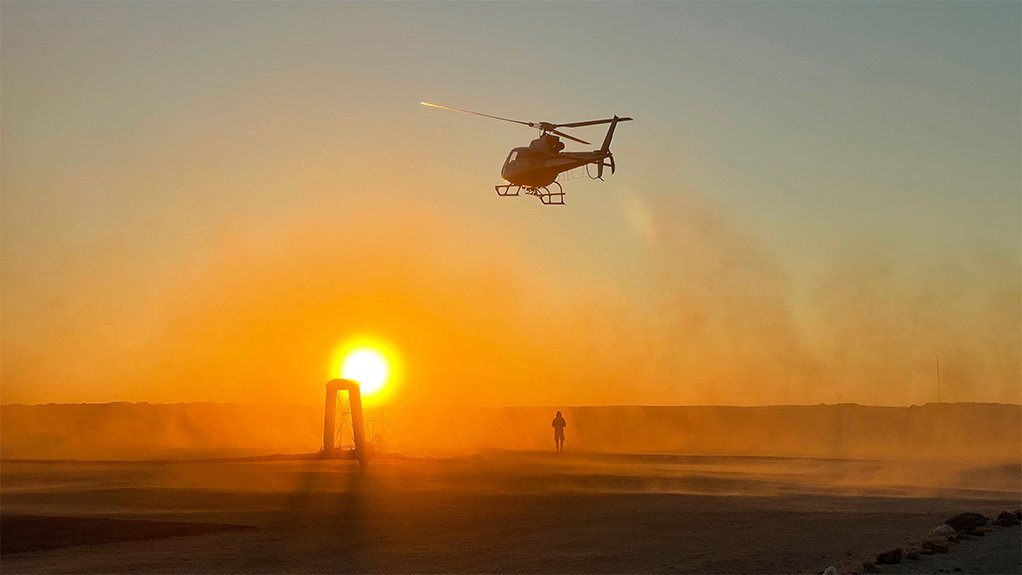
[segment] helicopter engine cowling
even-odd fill
[[[557,154],[565,148],[564,142],[563,144],[558,137],[548,134],[542,134],[539,138],[535,139],[530,143],[529,148],[541,154]]]

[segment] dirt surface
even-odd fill
[[[4,462],[0,475],[3,514],[256,526],[251,530],[214,532],[161,539],[107,542],[3,555],[3,572],[152,573],[390,572],[817,573],[834,564],[844,573],[883,550],[901,546],[962,510],[995,515],[998,510],[1019,508],[1020,490],[1002,488],[1018,481],[1018,470],[1010,465],[939,474],[928,464],[840,460],[751,457],[639,456],[527,453],[490,453],[474,458],[378,460],[363,474],[352,461],[326,461],[54,463]],[[980,541],[963,541],[959,550]]]
[[[123,541],[133,541],[249,529],[255,529],[251,526],[202,523],[126,520],[94,517],[30,516],[0,514],[0,553],[8,554]]]

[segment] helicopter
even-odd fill
[[[518,147],[511,150],[501,170],[501,174],[506,183],[494,186],[498,196],[518,196],[520,192],[538,197],[544,205],[564,205],[564,191],[557,178],[560,173],[584,166],[587,174],[593,179],[603,180],[604,168],[609,167],[612,175],[616,168],[610,145],[616,127],[619,122],[634,120],[630,117],[623,117],[558,124],[546,122],[529,122],[500,117],[426,102],[419,102],[425,106],[465,113],[524,125],[541,130],[540,136],[532,141],[527,147]],[[558,129],[591,126],[600,124],[610,124],[601,148],[590,152],[564,152],[565,145],[557,136],[589,146],[589,142],[565,133]],[[596,165],[596,177],[589,172],[589,165]],[[551,184],[556,185],[556,192],[550,189]]]

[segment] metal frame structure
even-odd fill
[[[324,416],[323,447],[321,453],[323,457],[352,458],[357,459],[363,469],[367,467],[370,456],[370,450],[365,441],[365,432],[364,419],[359,384],[353,380],[343,379],[332,379],[326,385]],[[354,445],[354,451],[338,450],[335,444],[337,395],[338,391],[347,391],[351,408],[351,417]]]

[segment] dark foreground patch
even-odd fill
[[[55,549],[76,546],[126,541],[143,540],[240,530],[255,529],[255,526],[223,524],[110,519],[98,517],[75,517],[0,515],[0,553],[4,554]]]

